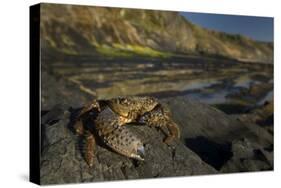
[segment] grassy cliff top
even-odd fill
[[[44,47],[67,54],[77,55],[98,53],[105,56],[114,56],[130,57],[136,55],[158,57],[167,57],[177,54],[193,54],[222,56],[243,61],[272,63],[273,59],[273,43],[268,43],[255,41],[240,35],[233,35],[225,33],[208,30],[191,23],[177,12],[134,9],[111,8],[84,6],[60,5],[56,4],[42,4],[41,11],[41,34]]]

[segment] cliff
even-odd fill
[[[167,57],[175,55],[187,55],[187,54],[219,56],[235,59],[242,61],[272,63],[273,59],[273,43],[268,43],[255,41],[240,35],[233,35],[225,33],[208,30],[195,25],[187,20],[177,12],[134,9],[110,8],[83,6],[77,6],[53,4],[42,4],[41,9],[41,27],[42,45],[44,50],[59,52],[74,55],[87,55],[100,54],[108,56],[123,56],[127,57],[137,55],[141,55],[157,57]]]

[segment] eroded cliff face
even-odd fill
[[[224,33],[207,30],[193,24],[187,20],[177,12],[134,9],[111,8],[84,6],[58,5],[56,4],[42,4],[41,9],[41,30],[42,42],[44,49],[59,51],[68,54],[92,54],[95,52],[106,55],[113,56],[129,56],[133,54],[165,57],[177,54],[188,54],[215,55],[228,57],[244,61],[252,61],[272,63],[273,59],[273,44],[254,41],[248,38],[238,35],[232,35]]]

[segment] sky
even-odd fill
[[[239,34],[247,36],[255,40],[271,42],[273,41],[273,18],[269,17],[265,17],[243,16],[237,16],[229,15],[215,14],[197,13],[181,12],[180,14],[186,18],[193,23],[209,29],[226,32],[228,33]]]

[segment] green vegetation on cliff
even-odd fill
[[[42,20],[41,25],[42,42],[44,49],[51,49],[68,54],[75,55],[92,54],[96,52],[99,54],[111,57],[121,56],[122,57],[131,57],[135,55],[158,57],[169,57],[176,54],[193,54],[222,56],[243,61],[272,63],[273,59],[273,47],[272,43],[259,42],[240,35],[233,35],[225,33],[208,30],[193,24],[176,12],[134,9],[110,8],[83,6],[78,6],[51,4],[42,4],[41,11],[41,16]]]

